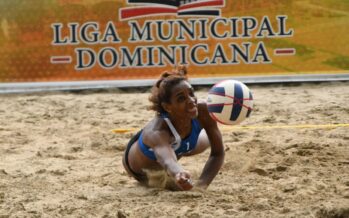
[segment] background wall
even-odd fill
[[[330,0],[270,0],[266,1],[258,0],[215,1],[211,7],[193,7],[198,10],[211,9],[221,13],[217,16],[180,16],[186,9],[182,6],[176,7],[165,5],[144,4],[117,0],[112,1],[96,0],[76,0],[72,1],[60,0],[15,0],[11,1],[0,1],[0,83],[23,82],[34,82],[112,80],[149,79],[156,78],[162,71],[170,69],[177,63],[181,62],[181,57],[185,54],[190,56],[190,51],[197,47],[196,59],[209,61],[204,64],[198,64],[188,57],[183,63],[190,65],[191,78],[204,78],[234,76],[260,76],[283,75],[326,74],[338,75],[347,73],[349,68],[349,28],[349,2]],[[178,40],[178,29],[174,28],[170,41],[161,41],[155,35],[152,42],[141,38],[137,41],[130,41],[133,29],[129,23],[136,23],[140,28],[148,21],[155,25],[156,21],[180,21],[189,26],[196,19],[200,20],[207,19],[207,39],[199,39],[200,29],[196,26],[195,40],[184,32],[184,40]],[[232,19],[238,19],[237,37],[227,37],[219,39],[210,35],[209,24],[218,19],[223,19],[227,22]],[[141,7],[145,10],[159,5],[162,11],[172,9],[174,13],[155,13],[150,16],[133,17],[121,20],[121,10],[127,8]],[[171,45],[177,49],[172,61],[164,58],[161,65],[156,51],[151,55],[144,53],[151,47],[161,48],[171,54]],[[86,28],[86,35],[91,38],[94,32],[99,32],[99,40],[94,43],[86,43],[78,34],[84,25],[91,22],[98,25],[98,30],[91,27]],[[127,48],[130,55],[135,55],[138,47],[142,51],[139,55],[144,63],[140,66],[135,62],[126,66],[121,66],[123,58],[127,64],[122,48]],[[91,58],[86,52],[79,59],[77,49],[83,49],[96,53],[95,64],[88,68],[78,69],[79,61],[87,66]],[[249,17],[255,19],[258,24],[250,31],[251,37],[243,37],[244,28],[242,19]],[[268,36],[268,30],[273,29],[274,33],[280,32],[280,23],[276,16],[288,17],[284,20],[284,30],[293,34],[286,36]],[[219,23],[215,31],[221,35],[226,32],[232,35],[230,24]],[[248,55],[248,63],[240,56],[233,57],[232,43]],[[101,58],[109,67],[104,67],[98,63],[98,52],[108,49]],[[113,66],[113,55],[112,50],[118,55],[117,62]],[[172,31],[164,24],[163,33],[168,34]],[[55,34],[60,34],[58,41],[67,43],[55,43]],[[264,52],[268,56],[269,62],[262,61]],[[149,65],[149,56],[154,57],[154,65]],[[264,29],[260,38],[256,36],[260,28]],[[150,31],[155,34],[157,30],[153,25]],[[183,54],[178,51],[183,47],[187,49]],[[266,16],[270,22],[261,24]],[[112,42],[117,35],[119,42]],[[282,53],[283,49],[288,49],[288,53]],[[249,46],[249,51],[246,51],[246,42]],[[54,24],[62,25],[55,29]],[[103,38],[107,39],[106,43],[101,42]],[[192,5],[201,1],[192,1]],[[199,43],[205,46],[198,48]],[[258,63],[251,63],[256,59]],[[217,48],[218,43],[221,47]]]

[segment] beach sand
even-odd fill
[[[349,82],[330,82],[322,83],[250,85],[254,98],[254,112],[239,126],[252,126],[252,129],[234,128],[221,126],[226,154],[224,166],[207,190],[194,190],[186,192],[175,192],[157,188],[149,188],[141,186],[126,174],[121,162],[123,152],[128,141],[135,131],[120,134],[112,133],[111,129],[124,128],[142,128],[155,113],[147,110],[149,90],[116,90],[19,94],[0,95],[0,217],[184,217],[349,217],[349,127],[336,127],[310,126],[302,128],[306,125],[349,124]],[[204,153],[193,157],[181,158],[180,163],[197,179],[210,151]],[[201,87],[195,92],[200,99],[205,99],[209,88]]]

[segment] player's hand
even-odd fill
[[[176,184],[180,189],[185,191],[190,190],[193,188],[193,182],[191,178],[191,176],[188,172],[184,171],[182,172],[180,172],[175,175],[175,180]]]

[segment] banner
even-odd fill
[[[349,73],[349,1],[326,0],[161,0],[13,0],[0,2],[0,83],[27,82],[47,82],[152,79],[157,78],[162,71],[168,70],[179,64],[188,65],[190,78],[199,78],[286,75],[333,74],[337,75]]]

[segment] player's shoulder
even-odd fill
[[[202,115],[206,116],[207,114],[208,116],[208,109],[207,104],[205,100],[199,100],[197,106],[198,104],[198,108],[199,116]]]
[[[167,126],[165,122],[162,118],[154,118],[149,124],[144,127],[143,132],[143,140],[146,141],[151,147],[151,144],[156,144],[160,142],[161,141],[167,141],[169,140],[171,136]]]
[[[198,119],[202,126],[206,129],[216,125],[216,121],[213,120],[209,114],[209,113],[206,101],[200,101],[202,102],[198,102]]]

